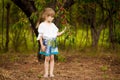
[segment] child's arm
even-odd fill
[[[46,48],[43,43],[42,37],[40,37],[40,39],[41,51],[45,51]]]
[[[60,32],[57,33],[57,36],[59,36],[63,34],[66,30],[66,26],[65,29]]]

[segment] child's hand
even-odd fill
[[[62,31],[57,33],[57,36],[59,36],[63,34],[63,32],[64,34],[67,28],[65,27],[63,31],[62,29]]]
[[[64,30],[65,32],[67,28],[65,26]]]
[[[41,51],[44,52],[45,52],[46,48],[46,46],[42,45],[41,47]]]

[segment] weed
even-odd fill
[[[105,65],[101,67],[101,69],[104,73],[105,72],[108,70],[108,66],[106,65]]]
[[[39,74],[37,76],[39,79],[43,77],[41,76],[43,75]]]
[[[60,55],[58,55],[58,61],[61,62],[65,62],[66,60],[64,56]]]

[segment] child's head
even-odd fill
[[[42,16],[43,21],[44,20],[48,17],[50,17],[48,16],[54,17],[55,13],[55,11],[51,8],[45,8],[43,11]]]

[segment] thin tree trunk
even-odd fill
[[[81,30],[81,34],[82,36],[80,40],[80,44],[79,47],[82,47],[83,42],[82,42],[84,38],[84,32],[85,31]],[[85,26],[84,24],[83,27]]]
[[[88,45],[89,41],[89,26],[87,26],[86,29],[87,33],[86,36],[86,40],[85,47]]]
[[[7,20],[6,24],[7,22],[6,27],[6,51],[8,51],[9,38],[9,22],[10,10],[10,3],[7,3],[6,10],[7,8]]]
[[[6,27],[6,46],[5,44],[6,51],[8,51],[8,47],[9,39],[9,22],[10,10],[10,3],[7,3],[6,10],[7,8],[7,20],[6,24],[7,22]]]
[[[101,23],[99,28],[97,28],[96,23],[96,9],[95,9],[93,10],[92,11],[92,15],[90,27],[91,27],[91,31],[92,41],[92,45],[93,47],[97,47],[98,45],[98,43],[101,31],[102,31],[105,26],[104,27],[104,23],[106,23],[108,19],[108,16],[104,21],[104,16],[102,16],[103,21],[101,22],[103,23]]]
[[[98,42],[99,40],[100,34],[103,28],[102,28],[97,31],[95,28],[96,26],[91,25],[91,29],[92,41],[92,45],[93,47],[97,47],[98,46]],[[102,23],[100,27],[104,26]]]
[[[91,22],[90,24],[91,30],[92,42],[92,46],[95,47],[97,46],[98,40],[98,34],[96,26],[96,18],[95,20],[96,16],[95,18],[96,14],[96,10],[94,9],[92,9],[91,14],[92,12],[91,18]]]
[[[3,30],[4,22],[4,0],[2,0],[2,26],[1,24],[2,28],[2,47],[1,45],[2,49],[4,46],[3,38],[4,39],[3,37],[4,35],[3,36],[4,28]]]
[[[113,24],[113,20],[111,15],[111,11],[109,14],[110,15],[109,26],[109,35],[110,43],[110,47],[114,49],[115,48],[114,41],[114,31]]]
[[[105,36],[104,38],[105,33],[105,29],[103,30],[102,41],[101,46],[104,46],[104,40]]]

